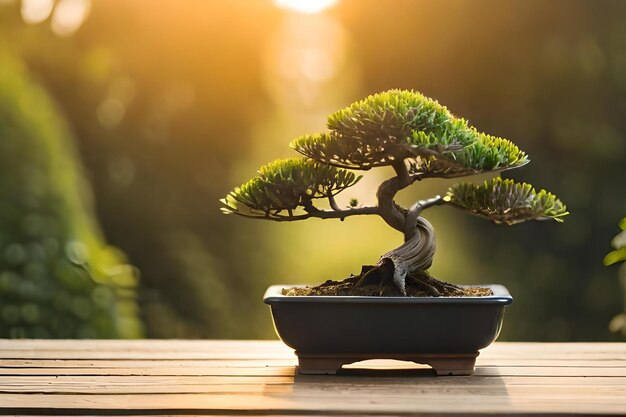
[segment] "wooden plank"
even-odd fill
[[[34,368],[13,368],[3,370],[0,375],[79,375],[86,376],[109,375],[140,376],[198,376],[208,375],[235,376],[265,376],[269,377],[278,376],[293,376],[295,372],[295,366],[289,366],[287,367],[253,367],[249,368],[241,367],[204,368],[200,367],[196,368],[178,368],[174,367],[144,368]]]
[[[178,350],[187,351],[200,349],[213,349],[225,347],[236,348],[247,350],[251,347],[256,349],[263,348],[275,350],[290,350],[278,340],[245,340],[213,339],[209,340],[201,339],[191,340],[169,339],[137,339],[133,340],[125,339],[9,339],[0,339],[0,349],[18,349],[59,349],[82,350],[99,350],[103,349],[124,351],[141,350],[153,351],[158,350]]]
[[[208,359],[204,360],[109,360],[38,359],[0,359],[0,369],[23,368],[126,368],[130,367],[139,368],[170,367],[180,368],[215,367],[257,367],[290,366],[297,364],[296,357],[281,359],[249,359],[239,360],[235,359],[225,360]],[[511,367],[538,366],[567,367],[613,367],[617,368],[626,367],[626,360],[622,361],[614,360],[610,361],[594,360],[579,360],[519,359],[500,359],[484,358],[477,364],[484,367],[505,366]],[[406,368],[415,367],[419,364],[409,361],[377,359],[357,362],[348,366],[395,368]]]
[[[218,352],[225,350],[241,353],[246,353],[254,351],[264,353],[278,353],[291,352],[292,350],[278,340],[161,340],[153,339],[131,340],[60,340],[38,339],[0,339],[0,351],[64,351],[97,352],[105,351],[122,353],[126,352],[147,353],[162,352],[166,353],[197,352],[201,351]]]
[[[126,351],[107,350],[105,349],[99,351],[63,350],[39,350],[35,349],[29,350],[0,350],[0,359],[60,359],[111,360],[209,360],[227,360],[231,359],[244,360],[273,359],[282,359],[291,357],[295,357],[293,351],[261,351],[253,349],[246,351],[229,350],[226,346],[225,348],[213,350],[175,351],[144,351],[140,350]]]
[[[177,357],[175,352],[169,353],[158,353],[150,354],[145,352],[120,354],[105,351],[99,352],[53,352],[49,351],[39,352],[36,355],[21,351],[0,351],[0,361],[7,359],[38,359],[61,360],[144,360],[148,361],[157,360],[174,360],[183,362],[189,360],[195,360],[199,361],[210,360],[278,360],[292,358],[296,356],[291,352],[287,354],[273,355],[263,355],[256,352],[240,353],[226,351],[220,352],[179,352]],[[488,354],[489,361],[505,361],[509,359],[519,359],[524,358],[533,359],[569,361],[585,360],[602,361],[626,361],[626,355],[608,354],[548,355],[540,351],[528,353],[522,353],[518,355],[500,356]],[[488,357],[486,352],[481,352],[479,359]]]
[[[104,350],[97,352],[65,351],[54,351],[0,350],[0,360],[8,359],[57,360],[151,360],[174,360],[178,361],[201,360],[275,360],[295,358],[293,351],[289,351],[281,353],[259,352],[253,350],[248,352],[224,351],[157,352],[113,352]],[[478,359],[488,358],[493,361],[498,360],[523,359],[562,360],[591,360],[626,361],[626,354],[610,353],[569,353],[557,354],[536,350],[538,351],[510,352],[505,355],[482,351]]]
[[[14,349],[20,348],[25,349],[44,349],[48,348],[78,350],[99,350],[103,349],[124,351],[137,350],[181,350],[185,351],[201,349],[216,349],[227,347],[233,349],[237,348],[246,351],[252,348],[256,349],[263,348],[267,349],[289,351],[290,349],[277,340],[188,340],[166,339],[143,339],[135,340],[101,339],[96,340],[90,339],[77,340],[72,339],[0,339],[0,351],[7,348]],[[512,350],[516,351],[529,350],[557,351],[562,352],[572,351],[581,352],[586,351],[591,352],[602,351],[623,353],[626,349],[626,343],[603,342],[563,343],[519,342],[496,342],[483,351],[491,351]]]
[[[188,385],[163,382],[153,386],[142,386],[130,383],[116,384],[98,384],[86,382],[74,384],[64,383],[46,384],[34,383],[26,385],[20,384],[8,385],[0,387],[0,393],[18,393],[65,394],[83,394],[89,396],[101,394],[137,394],[146,395],[169,394],[229,394],[235,395],[255,393],[267,395],[283,394],[291,396],[294,387],[289,383],[265,385],[243,384],[228,385],[224,384],[192,384]],[[597,385],[592,387],[578,386],[564,386],[540,385],[538,386],[520,386],[510,389],[518,396],[526,397],[536,394],[538,390],[554,398],[559,395],[564,396],[584,396],[593,390],[593,397],[615,398],[626,395],[625,389],[618,387]],[[439,396],[442,386],[420,386],[410,387],[398,385],[394,389],[394,396],[411,396],[418,390],[421,396]],[[503,394],[500,387],[486,386],[458,386],[449,388],[459,391],[463,395],[482,395],[495,396]],[[369,385],[364,387],[351,386],[349,392],[352,397],[356,395],[387,396],[389,392],[378,387]],[[318,395],[329,388],[327,384],[318,386],[308,386],[309,395]],[[334,401],[339,401],[338,396]]]
[[[13,368],[9,371],[2,372],[3,375],[117,375],[139,376],[144,375],[165,376],[188,375],[243,376],[289,376],[294,374],[295,370],[294,366],[286,367],[250,367],[194,368],[84,368],[55,368],[43,369]],[[542,376],[549,377],[570,376],[593,377],[597,376],[626,377],[626,368],[600,367],[477,367],[473,376],[495,377],[510,376]],[[425,375],[419,371],[432,372],[427,368],[408,368],[404,370],[416,372],[416,375]],[[371,370],[380,372],[382,378],[385,371],[393,371],[398,368],[379,368]],[[359,375],[360,368],[341,371],[345,374]]]
[[[57,359],[124,359],[149,360],[158,359],[171,360],[190,359],[253,359],[294,357],[293,350],[278,341],[216,341],[194,340],[189,341],[169,340],[60,340],[4,340],[0,339],[0,359],[40,359],[44,358]]]
[[[273,369],[292,368],[298,363],[295,359],[253,360],[206,360],[184,361],[166,360],[145,361],[121,360],[117,361],[105,360],[0,360],[0,375],[49,373],[69,374],[94,373],[131,374],[136,373],[162,375],[166,374],[201,375],[231,371],[237,374],[245,374],[248,369],[257,374],[259,370],[265,370],[271,373]],[[524,375],[537,369],[549,369],[557,374],[564,372],[568,374],[579,372],[583,375],[594,375],[593,369],[607,369],[615,376],[623,375],[626,371],[626,361],[580,361],[520,360],[499,360],[486,359],[476,367],[488,373],[493,373],[487,368],[494,368],[511,373],[515,372],[514,368],[528,368],[520,370]],[[365,367],[375,369],[419,369],[427,366],[408,362],[389,360],[371,360],[345,366],[347,369]],[[485,361],[492,365],[484,365]]]
[[[322,390],[296,391],[288,394],[271,392],[260,394],[169,394],[147,395],[71,395],[29,394],[0,394],[0,404],[15,410],[29,410],[46,409],[90,411],[123,409],[159,412],[191,411],[205,413],[231,411],[259,412],[304,413],[311,414],[342,413],[357,414],[396,413],[410,414],[421,413],[475,413],[499,414],[547,412],[561,413],[620,414],[626,409],[626,399],[622,396],[594,392],[587,395],[570,394],[566,391],[556,392],[536,392],[523,395],[515,391],[495,395],[491,392],[481,395],[476,393],[464,394],[457,392],[440,392],[423,395],[417,390],[407,394],[386,393],[382,395],[374,395],[370,392],[359,393],[349,392],[339,392],[330,386]]]
[[[585,367],[587,368],[571,367],[567,368],[545,367],[478,367],[475,371],[474,375],[481,376],[544,376],[548,377],[557,376],[582,376],[586,377],[603,376],[612,376],[617,377],[626,376],[626,368],[595,367],[593,368]]]
[[[0,352],[22,351],[28,354],[35,354],[43,352],[91,352],[95,353],[108,352],[122,355],[126,353],[132,355],[144,353],[144,357],[150,358],[149,354],[175,354],[174,358],[180,358],[182,352],[201,353],[222,353],[226,351],[236,354],[244,354],[255,353],[262,357],[267,354],[274,355],[281,355],[293,351],[278,341],[212,340],[100,340],[37,340],[33,339],[15,340],[0,340]],[[489,352],[491,356],[508,355],[519,355],[529,351],[535,353],[539,351],[546,354],[567,355],[594,354],[611,354],[626,355],[626,344],[622,343],[521,343],[499,342],[490,346],[481,352]]]
[[[578,376],[574,381],[567,377],[553,378],[536,377],[532,379],[520,377],[509,377],[505,379],[483,378],[459,379],[453,378],[396,378],[390,381],[371,377],[353,378],[349,381],[336,381],[329,377],[304,379],[296,379],[297,387],[294,388],[294,377],[273,378],[253,377],[144,377],[137,378],[110,377],[37,376],[39,377],[0,377],[0,392],[44,393],[120,394],[215,393],[283,392],[327,390],[330,386],[340,391],[365,392],[380,395],[388,393],[413,395],[417,389],[421,394],[436,394],[442,390],[455,390],[462,394],[474,393],[496,395],[504,393],[503,387],[524,394],[538,391],[558,393],[565,392],[581,395],[587,395],[591,389],[595,395],[599,393],[626,395],[626,378],[618,379],[607,377],[592,378],[585,380]]]
[[[282,359],[240,359],[218,360],[214,359],[196,360],[100,360],[78,359],[0,359],[0,373],[9,371],[14,368],[82,368],[105,368],[109,369],[124,368],[141,368],[150,369],[163,367],[181,369],[188,369],[222,367],[261,367],[292,366],[297,364],[297,359],[295,357]],[[519,358],[503,359],[487,357],[478,357],[477,366],[488,367],[506,366],[511,367],[538,366],[565,367],[626,367],[626,360],[591,360],[587,359],[569,360],[534,358]],[[418,365],[411,362],[387,360],[370,360],[354,364],[360,366],[390,368],[413,368]]]

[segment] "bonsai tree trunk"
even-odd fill
[[[430,295],[435,296],[462,294],[462,289],[455,285],[440,281],[430,276],[426,270],[431,266],[436,247],[434,227],[419,214],[426,208],[443,203],[443,198],[438,196],[431,199],[417,202],[408,210],[395,203],[394,198],[398,191],[411,185],[416,179],[409,175],[405,164],[401,162],[393,165],[397,175],[381,184],[377,192],[379,215],[392,227],[404,234],[405,242],[397,248],[385,253],[374,267],[365,271],[356,285],[364,285],[376,282],[383,284],[391,280],[404,296],[406,293],[406,286],[407,280],[419,286]]]
[[[458,286],[435,279],[428,274],[427,269],[431,266],[436,247],[434,230],[431,224],[424,218],[420,216],[415,217],[409,215],[407,219],[407,229],[405,233],[405,242],[400,246],[382,255],[376,266],[363,273],[357,285],[361,286],[373,283],[383,284],[391,281],[400,290],[402,294],[406,295],[406,289],[407,281],[416,285],[431,296],[439,296],[462,295],[462,289]]]

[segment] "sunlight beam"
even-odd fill
[[[274,3],[279,7],[293,12],[305,14],[315,14],[320,13],[332,7],[339,2],[337,0],[274,0]]]

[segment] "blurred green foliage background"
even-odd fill
[[[439,234],[433,274],[456,283],[503,283],[515,295],[501,338],[508,340],[611,340],[620,337],[609,332],[608,322],[623,306],[615,271],[601,265],[618,222],[626,212],[626,3],[616,0],[529,0],[376,1],[372,0],[314,1],[319,6],[335,4],[315,14],[285,6],[290,1],[250,0],[125,1],[117,0],[0,1],[0,337],[87,337],[274,338],[269,314],[260,299],[268,284],[315,282],[343,278],[399,244],[401,237],[375,217],[279,224],[219,215],[218,199],[254,174],[259,166],[275,158],[296,155],[286,145],[294,136],[323,130],[326,115],[366,95],[391,88],[412,88],[438,100],[481,130],[513,140],[530,155],[531,164],[505,175],[554,192],[566,203],[571,214],[563,225],[533,222],[505,228],[445,208],[426,213]],[[373,171],[343,198],[373,199],[375,186],[390,173],[384,169]],[[445,191],[450,182],[420,183],[400,196],[404,203]]]
[[[62,117],[56,110],[46,93],[30,80],[21,65],[4,54],[0,54],[0,222],[0,244],[3,250],[0,260],[0,292],[2,299],[0,306],[0,337],[50,338],[139,337],[142,333],[135,300],[136,277],[132,268],[122,263],[122,256],[114,250],[105,246],[89,205],[78,160]]]

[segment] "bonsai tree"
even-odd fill
[[[364,266],[360,275],[344,280],[354,289],[377,284],[380,288],[392,286],[398,294],[407,295],[408,286],[418,289],[420,293],[435,296],[465,294],[461,287],[438,280],[427,274],[435,252],[435,235],[432,225],[421,215],[425,209],[441,205],[450,205],[498,224],[512,225],[523,221],[552,219],[560,222],[567,213],[565,205],[552,194],[544,190],[538,192],[531,185],[497,177],[478,185],[462,181],[451,187],[445,196],[436,196],[403,208],[394,199],[397,193],[419,181],[431,178],[454,178],[521,167],[529,162],[528,156],[509,140],[482,133],[435,101],[415,91],[392,90],[370,96],[331,115],[327,124],[329,131],[297,138],[290,146],[305,157],[274,161],[260,168],[258,175],[234,190],[221,200],[223,213],[276,221],[295,221],[313,218],[342,220],[355,215],[378,215],[391,227],[403,234],[404,244],[384,254],[375,266]],[[362,179],[351,170],[364,170],[391,165],[396,175],[380,183],[376,193],[377,205],[363,206],[353,199],[348,207],[339,207],[334,196]],[[327,282],[319,288],[341,283]],[[326,200],[325,208],[319,205],[319,200]]]

